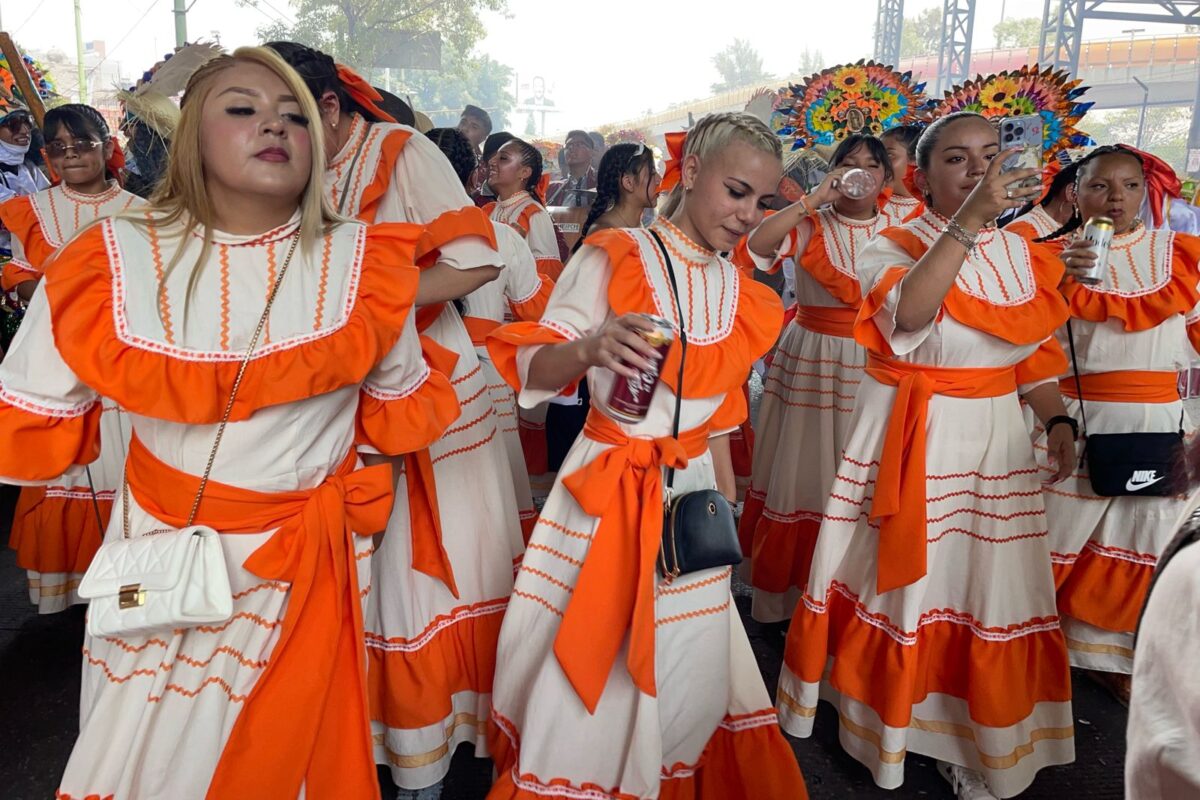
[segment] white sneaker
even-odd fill
[[[938,761],[937,766],[938,772],[948,781],[955,792],[958,800],[999,800],[992,792],[982,774],[964,767],[946,762]]]

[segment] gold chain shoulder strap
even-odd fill
[[[243,377],[268,319],[272,306],[291,261],[300,237],[300,231],[294,234],[284,261],[271,289],[263,313],[253,334],[245,355],[241,361],[229,398],[217,430],[212,448],[204,471],[185,527],[190,527],[196,518],[203,494],[215,462],[215,458],[234,405]],[[123,532],[124,538],[129,538],[130,525],[129,489],[126,466],[126,475],[122,486]]]

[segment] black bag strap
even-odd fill
[[[663,241],[658,233],[651,228],[649,232],[656,242],[665,260],[675,306],[677,310],[679,323],[677,333],[680,342],[681,352],[676,390],[676,397],[673,420],[672,437],[677,439],[680,432],[681,408],[687,345],[687,336],[684,327],[684,317],[673,263]],[[665,484],[668,494],[673,488],[673,482],[675,471],[674,467],[668,467]]]

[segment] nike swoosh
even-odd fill
[[[1167,476],[1161,476],[1150,481],[1142,482],[1136,482],[1132,479],[1129,479],[1126,484],[1126,490],[1132,492],[1136,492],[1148,487],[1164,479]]]

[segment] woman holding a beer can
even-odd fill
[[[1177,372],[1186,368],[1200,342],[1199,238],[1167,230],[1151,230],[1139,216],[1148,187],[1144,159],[1134,148],[1118,145],[1098,148],[1079,163],[1076,184],[1078,213],[1055,234],[1070,275],[1061,288],[1069,303],[1078,383],[1070,369],[1059,382],[1072,416],[1085,422],[1088,434],[1167,433],[1194,428],[1184,413],[1177,387]],[[1159,496],[1172,477],[1159,470],[1141,476],[1131,469],[1124,496],[1097,496],[1088,468],[1082,464],[1066,483],[1046,489],[1046,507],[1058,588],[1058,606],[1073,665],[1095,671],[1120,699],[1128,700],[1134,632],[1158,556],[1170,540],[1185,499],[1176,495]],[[1070,345],[1065,327],[1058,336],[1065,349]]]
[[[587,379],[593,400],[586,426],[565,460],[532,535],[503,624],[493,693],[492,742],[498,773],[490,800],[557,796],[585,797],[803,798],[807,795],[793,753],[778,729],[777,718],[731,596],[731,566],[699,570],[668,580],[656,572],[664,521],[664,467],[676,469],[673,486],[677,493],[716,488],[715,459],[729,457],[726,437],[748,414],[741,388],[753,362],[773,345],[782,324],[782,306],[769,288],[744,278],[720,253],[730,250],[760,222],[781,178],[780,140],[758,119],[741,113],[706,116],[689,132],[681,159],[668,165],[665,185],[674,185],[672,212],[646,229],[610,229],[591,235],[564,272],[539,323],[515,323],[492,333],[488,345],[498,369],[519,392],[520,406],[531,407]]]
[[[832,492],[824,510],[808,584],[791,622],[777,700],[784,729],[797,736],[811,736],[819,697],[839,710],[841,743],[887,789],[902,785],[906,751],[933,757],[960,798],[1012,797],[1026,789],[1040,769],[1074,760],[1069,661],[1057,618],[1042,493],[1033,448],[1021,415],[1020,395],[1048,425],[1061,480],[1074,464],[1073,435],[1056,383],[1067,362],[1053,336],[1068,314],[1057,288],[1064,269],[1054,255],[994,226],[997,216],[1036,197],[1041,187],[1024,185],[1037,169],[1004,170],[997,132],[981,115],[965,112],[938,118],[918,143],[916,177],[928,209],[914,221],[880,232],[855,262],[864,298],[854,328],[855,338],[867,349],[867,362]]]
[[[796,258],[796,315],[784,332],[764,381],[762,405],[756,423],[757,442],[751,483],[740,525],[743,550],[750,560],[750,583],[754,586],[753,616],[764,623],[789,620],[807,580],[822,514],[838,468],[857,389],[862,379],[867,354],[854,340],[853,325],[862,297],[855,262],[875,235],[889,225],[876,201],[893,176],[887,152],[879,138],[855,133],[842,141],[831,159],[832,172],[810,195],[769,218],[749,238],[749,248],[764,271],[776,271],[786,258]],[[844,179],[855,174],[867,177],[871,188],[857,193]]]

